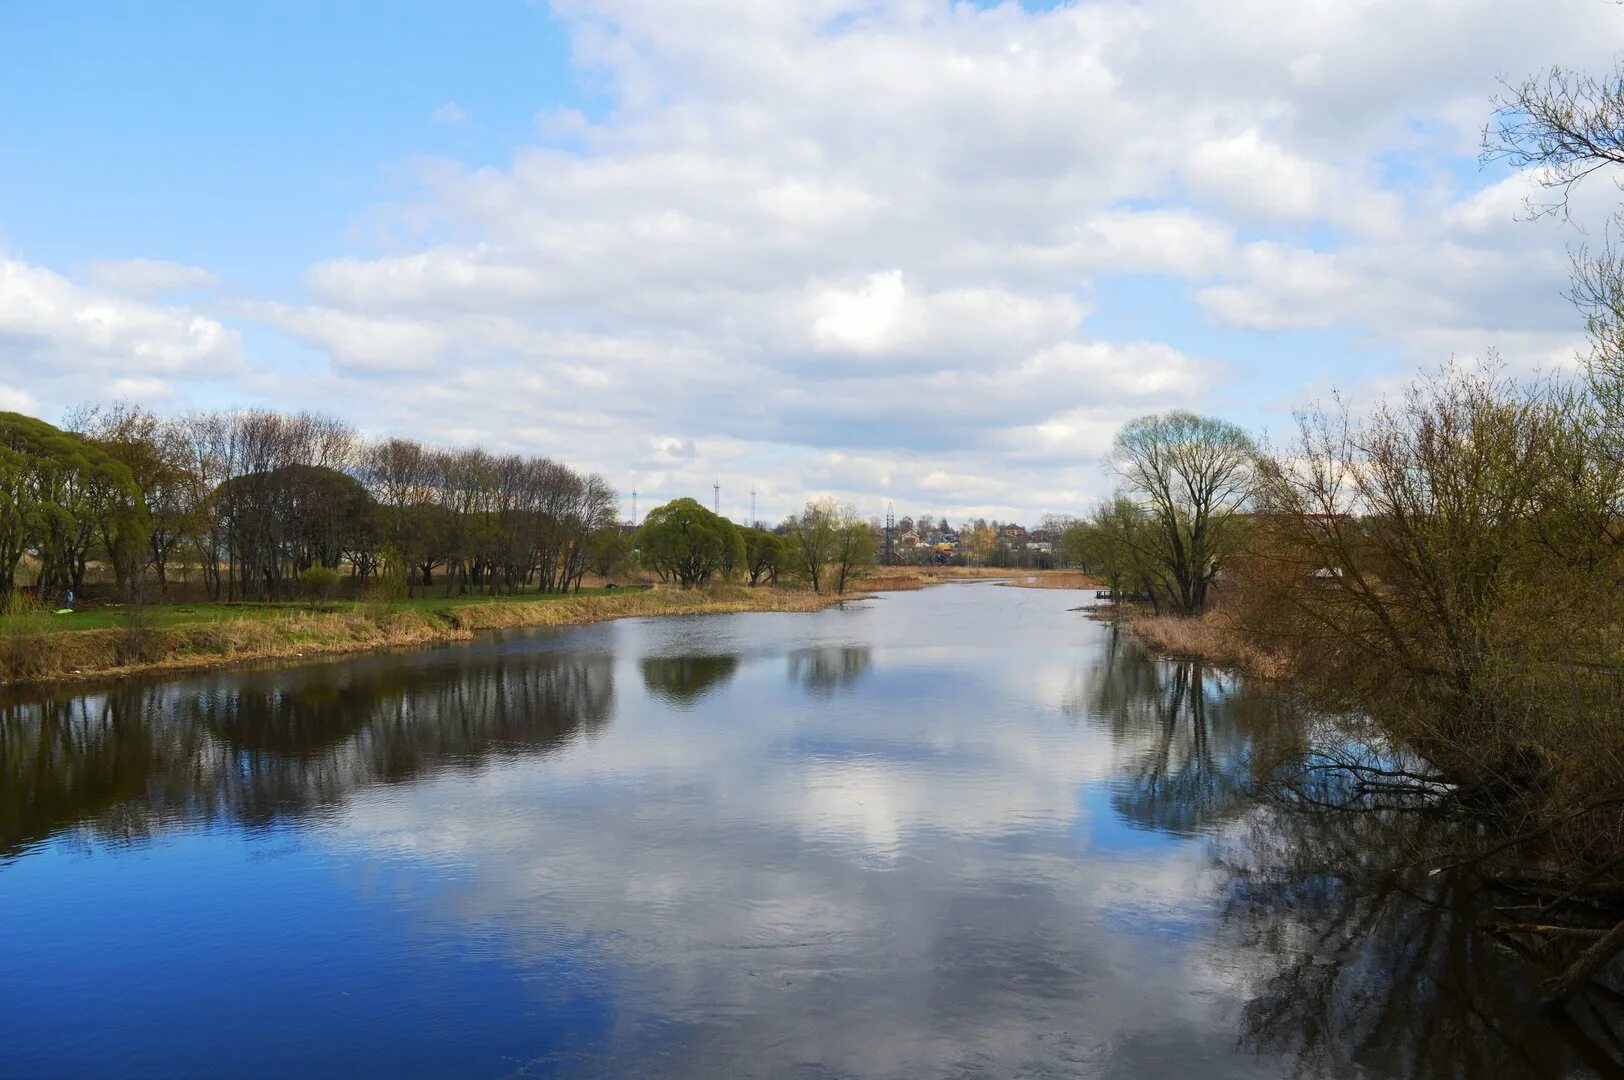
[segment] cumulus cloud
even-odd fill
[[[1366,349],[1414,365],[1500,343],[1530,365],[1560,356],[1576,325],[1561,296],[1570,233],[1516,219],[1526,180],[1477,179],[1472,154],[1498,76],[1561,63],[1602,68],[1624,42],[1624,19],[1590,0],[1507,7],[1482,0],[1437,4],[1171,0],[979,5],[930,0],[557,1],[577,69],[610,106],[591,112],[539,102],[533,137],[502,166],[423,157],[402,170],[408,185],[374,214],[397,215],[411,250],[338,250],[305,270],[304,291],[231,308],[327,358],[295,391],[368,427],[550,452],[668,497],[708,489],[713,481],[764,491],[763,515],[779,515],[810,489],[956,512],[998,504],[1026,516],[1083,508],[1109,481],[1074,471],[1130,416],[1182,404],[1266,424],[1263,402],[1285,400],[1323,376],[1331,361],[1316,354],[1293,366],[1250,353],[1273,335],[1319,334],[1327,350]],[[115,298],[207,284],[152,265],[94,278]],[[155,307],[144,337],[175,344],[174,309]],[[653,447],[673,438],[696,452],[664,462]],[[462,117],[449,101],[435,119]]]
[[[76,401],[96,393],[108,393],[118,386],[151,389],[167,385],[168,379],[222,375],[232,373],[242,361],[239,335],[216,319],[187,308],[158,305],[83,285],[53,271],[0,254],[0,389],[13,404],[33,411],[42,400]]]

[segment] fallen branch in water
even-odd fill
[[[1577,990],[1624,948],[1624,920],[1621,920],[1592,945],[1559,976],[1549,984],[1544,1002],[1547,1007],[1563,1006]]]
[[[1622,882],[1599,882],[1601,876],[1624,863],[1624,853],[1605,862],[1592,871],[1590,875],[1572,887],[1560,897],[1550,903],[1549,907],[1556,908],[1577,898],[1585,892],[1597,893],[1607,895],[1624,886]]]
[[[1593,811],[1624,802],[1624,794],[1593,802],[1559,817],[1536,828],[1517,835],[1472,856],[1429,870],[1429,876],[1435,876],[1443,872],[1472,865],[1546,835],[1558,827]]]
[[[1534,923],[1516,923],[1500,922],[1493,925],[1495,930],[1510,933],[1576,937],[1595,939],[1603,937],[1607,932],[1599,929]]]

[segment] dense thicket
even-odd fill
[[[26,555],[38,568],[32,585],[50,598],[82,585],[90,561],[105,560],[122,586],[148,579],[163,589],[180,573],[195,574],[214,599],[285,599],[326,571],[344,571],[360,585],[383,574],[409,590],[433,585],[440,570],[446,592],[564,591],[576,586],[616,531],[614,493],[606,481],[548,459],[493,455],[479,449],[441,450],[399,438],[370,444],[339,421],[314,415],[253,411],[214,412],[166,420],[133,405],[82,410],[70,419],[71,432],[16,413],[0,416],[0,592],[9,596]]]
[[[1455,782],[1499,799],[1539,791],[1573,805],[1604,796],[1624,773],[1624,728],[1618,700],[1620,658],[1624,651],[1624,468],[1601,448],[1609,436],[1607,417],[1580,387],[1518,384],[1483,371],[1451,371],[1420,381],[1403,398],[1358,417],[1340,408],[1305,413],[1295,442],[1261,460],[1254,549],[1244,577],[1246,628],[1294,657],[1305,679],[1376,717],[1393,734],[1425,755]]]

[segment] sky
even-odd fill
[[[640,508],[690,494],[734,517],[776,518],[825,493],[863,512],[1013,519],[1082,512],[1111,489],[1109,443],[1125,420],[1177,407],[1225,417],[1273,440],[1290,434],[1293,411],[1338,393],[1365,403],[1444,363],[1496,356],[1514,373],[1573,368],[1582,324],[1563,297],[1570,257],[1624,197],[1605,180],[1581,190],[1572,221],[1527,219],[1530,178],[1477,158],[1498,83],[1560,65],[1602,73],[1624,49],[1624,9],[1606,0],[1099,0],[1028,4],[892,0],[480,0],[473,2],[4,3],[0,22],[0,406],[58,421],[76,404],[129,399],[165,413],[244,406],[324,411],[370,434],[549,455],[605,476]]]

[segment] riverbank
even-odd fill
[[[1250,675],[1272,679],[1286,678],[1291,672],[1285,657],[1259,647],[1244,634],[1222,610],[1199,617],[1187,618],[1156,614],[1146,606],[1134,604],[1117,606],[1103,604],[1090,610],[1090,615],[1103,621],[1113,621],[1158,653],[1174,658],[1199,660]]]
[[[1030,588],[1097,588],[1099,583],[1087,575],[1071,570],[1029,570],[987,567],[933,566],[876,567],[860,584],[870,591],[910,591],[954,581],[998,581],[1002,584]]]
[[[133,620],[121,627],[51,632],[13,632],[0,637],[0,684],[44,683],[213,667],[237,662],[280,660],[429,645],[468,639],[484,630],[566,626],[631,617],[735,613],[815,611],[857,597],[821,595],[801,590],[726,586],[704,591],[659,590],[542,597],[530,600],[447,599],[438,604],[374,612],[355,610],[328,612],[289,610],[230,619],[165,625]]]

